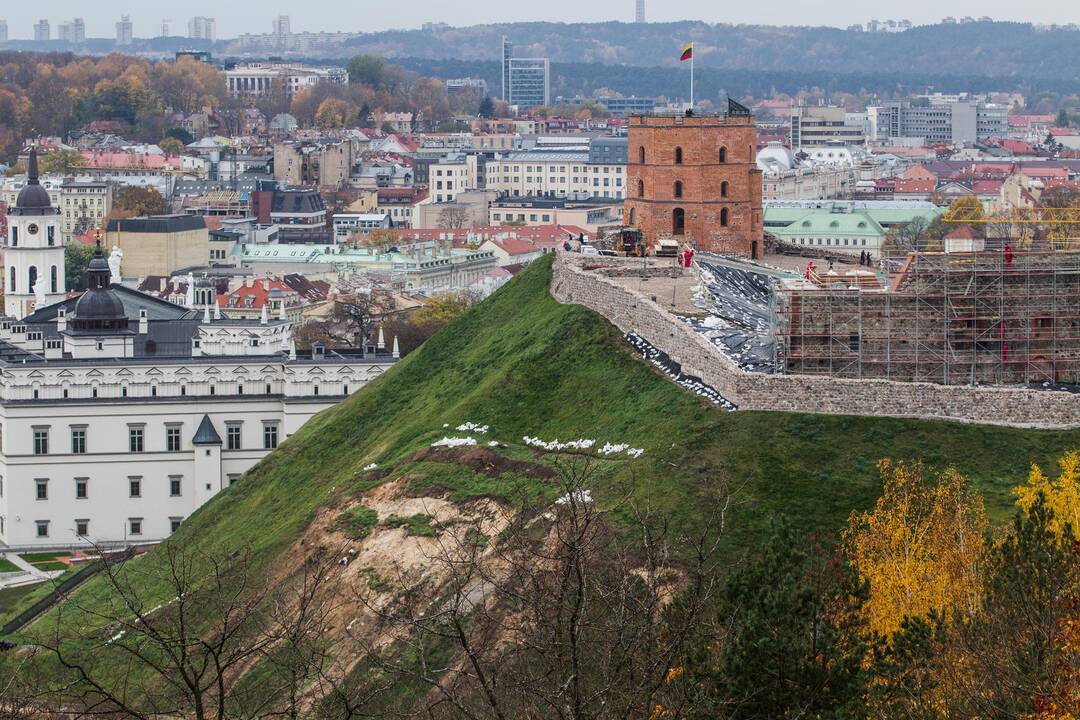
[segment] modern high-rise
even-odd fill
[[[547,58],[510,58],[509,94],[508,102],[523,109],[549,104],[550,77],[549,62]]]
[[[274,18],[273,25],[273,33],[279,37],[283,38],[289,36],[291,33],[291,26],[290,17],[286,15],[279,15]]]
[[[636,10],[635,21],[638,23],[642,23],[646,22],[645,9],[645,0],[636,0]]]
[[[8,28],[6,20],[0,20],[0,43],[7,42],[8,38]]]
[[[85,24],[83,18],[75,18],[73,21],[61,23],[58,27],[57,39],[73,43],[81,43],[85,41]]]
[[[34,26],[34,40],[39,42],[51,40],[51,31],[49,22],[45,19],[41,19]]]
[[[188,23],[188,37],[192,39],[202,39],[212,41],[216,40],[216,19],[208,17],[197,16],[190,19]]]
[[[131,45],[133,40],[133,27],[129,16],[125,15],[115,24],[116,32],[116,44],[122,46]]]
[[[513,44],[503,35],[501,49],[501,96],[503,100],[509,102],[510,94],[509,88],[510,74],[510,65],[513,49]]]

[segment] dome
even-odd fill
[[[110,289],[92,289],[83,293],[75,305],[73,318],[78,321],[87,320],[109,320],[126,319],[122,303]]]
[[[38,214],[33,211],[52,211],[52,205],[47,191],[40,184],[38,178],[38,164],[36,148],[32,148],[29,155],[28,180],[27,185],[19,192],[14,210],[19,214]],[[30,211],[21,213],[18,211]]]
[[[72,321],[72,328],[78,330],[127,330],[128,322],[122,303],[109,286],[111,272],[107,261],[102,252],[99,240],[92,259],[88,265],[86,273],[88,288],[75,304]]]
[[[775,141],[770,141],[767,146],[760,151],[757,155],[757,162],[758,168],[764,171],[775,168],[781,171],[785,171],[794,169],[798,163],[796,158],[792,151],[780,143]]]

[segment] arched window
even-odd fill
[[[728,208],[722,208],[720,212],[720,225],[724,227],[728,226]]]
[[[28,281],[27,292],[33,293],[35,284],[36,286],[37,276],[37,270],[36,266],[30,266],[28,270]]]
[[[721,147],[719,150],[719,163],[723,164],[727,162],[727,154],[726,147]]]
[[[643,180],[638,180],[638,197],[645,197],[645,185]]]
[[[630,208],[628,218],[628,224],[632,226],[635,225],[636,215],[635,208]]]
[[[9,286],[6,290],[11,293],[16,293],[16,271],[15,267],[11,267],[9,274],[10,275],[9,282]]]
[[[57,266],[53,265],[50,270],[50,284],[51,288],[50,292],[54,293],[58,293],[58,271]]]
[[[673,191],[673,196],[676,198],[681,198],[683,195],[683,185],[681,181],[675,181]]]
[[[720,197],[727,197],[729,190],[729,186],[727,181],[722,181],[720,188]]]
[[[673,235],[681,236],[685,234],[685,212],[683,208],[674,208],[672,215],[672,231]]]
[[[645,162],[646,154],[644,146],[639,146],[639,163],[644,164]]]
[[[675,151],[675,158],[674,160],[675,164],[683,164],[683,152],[681,147],[676,147],[674,153]]]

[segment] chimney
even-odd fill
[[[144,335],[148,333],[148,319],[147,310],[144,308],[139,310],[138,331],[139,335]]]
[[[398,338],[395,334],[393,341],[392,352],[392,357],[396,359],[400,357]]]
[[[63,332],[66,330],[67,326],[66,309],[60,308],[58,312],[57,321],[57,332]]]
[[[377,350],[385,350],[385,342],[383,328],[381,325],[379,327],[377,341]]]
[[[264,303],[261,310],[260,324],[264,325],[268,325],[268,303]]]

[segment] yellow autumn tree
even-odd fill
[[[1080,539],[1080,454],[1076,451],[1069,451],[1059,461],[1059,473],[1056,479],[1051,480],[1042,471],[1038,465],[1033,465],[1026,484],[1016,488],[1017,504],[1027,514],[1040,494],[1044,495],[1046,504],[1054,513],[1051,528],[1059,537],[1063,534],[1066,525],[1071,526],[1073,539]]]
[[[885,459],[877,464],[883,483],[883,492],[872,511],[853,514],[841,536],[845,551],[860,577],[870,583],[870,596],[863,608],[865,622],[870,630],[888,637],[898,630],[903,618],[951,608],[973,609],[978,599],[981,580],[978,566],[984,550],[987,521],[981,497],[970,491],[968,480],[953,468],[929,476],[920,462],[902,462]]]

